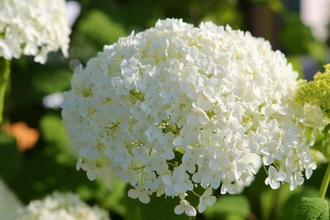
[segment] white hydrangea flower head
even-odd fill
[[[71,32],[66,15],[65,2],[64,0],[0,0],[0,56],[8,60],[15,58],[19,58],[22,54],[34,56],[34,62],[45,63],[47,59],[47,54],[52,51],[56,51],[60,49],[66,58],[68,54],[69,40],[69,35]]]
[[[22,203],[21,202],[17,197],[8,187],[4,181],[0,178],[0,214],[1,218],[0,219],[14,220],[16,216],[16,211],[22,207],[23,207]]]
[[[45,220],[43,219],[52,220],[59,220],[57,219],[66,220],[108,220],[110,219],[106,211],[102,210],[98,206],[90,207],[75,194],[70,192],[66,193],[60,193],[55,191],[43,199],[39,200],[32,201],[25,207],[19,210],[18,211],[18,216],[15,220]]]
[[[198,28],[177,19],[158,20],[155,27],[121,39],[113,45],[105,46],[103,51],[89,61],[86,66],[75,73],[72,79],[72,89],[63,94],[64,100],[61,105],[63,121],[74,148],[80,155],[78,164],[90,162],[94,165],[85,171],[93,170],[93,175],[87,174],[90,179],[97,178],[100,168],[108,167],[125,182],[130,183],[135,189],[129,192],[129,196],[148,203],[150,193],[175,197],[191,192],[195,193],[196,187],[219,189],[221,193],[237,194],[250,184],[261,165],[269,167],[267,183],[274,189],[285,182],[290,183],[292,189],[301,183],[302,174],[307,168],[309,175],[315,168],[305,136],[307,118],[303,113],[304,108],[294,102],[293,97],[296,87],[297,74],[281,52],[272,50],[269,42],[261,38],[255,38],[248,32],[232,30],[229,26],[217,26],[211,22],[201,23]],[[206,194],[201,195],[199,210],[202,211],[214,202],[209,189]],[[183,213],[187,209],[192,210],[186,198],[182,198],[176,209],[176,213]]]

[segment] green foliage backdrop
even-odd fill
[[[39,199],[55,190],[62,191],[72,191],[79,194],[82,198],[90,204],[96,204],[109,211],[112,219],[138,219],[139,213],[146,213],[154,219],[170,219],[174,208],[173,204],[162,204],[156,198],[152,198],[154,206],[164,206],[164,214],[156,213],[149,208],[126,196],[128,189],[122,182],[112,175],[105,175],[103,180],[89,181],[84,171],[76,171],[75,166],[77,160],[74,152],[70,151],[70,145],[61,122],[60,108],[50,109],[43,106],[42,99],[47,95],[58,92],[62,92],[70,88],[70,80],[74,69],[79,64],[85,65],[87,61],[101,50],[105,44],[111,44],[117,41],[119,37],[129,35],[133,30],[137,32],[150,27],[160,18],[175,17],[196,25],[205,20],[211,20],[219,25],[229,24],[234,28],[249,30],[250,15],[248,10],[252,7],[262,7],[265,13],[270,12],[277,16],[272,19],[277,19],[283,23],[279,28],[280,33],[277,37],[279,42],[279,48],[292,57],[296,69],[302,70],[298,55],[308,54],[321,63],[325,61],[326,46],[313,38],[309,29],[300,22],[297,16],[278,1],[256,1],[222,0],[217,1],[209,0],[202,1],[196,0],[162,0],[158,1],[150,0],[81,0],[81,13],[72,29],[70,48],[70,58],[64,59],[60,53],[50,54],[46,65],[35,64],[31,57],[23,57],[18,60],[13,60],[11,68],[12,76],[5,104],[5,124],[0,135],[0,174],[23,202],[27,203],[33,199]],[[243,194],[233,196],[217,194],[218,200],[216,204],[197,216],[197,219],[222,219],[226,220],[255,219],[277,219],[290,220],[294,218],[294,211],[301,197],[316,196],[326,166],[319,163],[319,167],[310,180],[291,193],[288,185],[274,191],[264,184],[265,174],[261,169],[252,185],[245,190]],[[33,148],[23,152],[18,150],[17,143],[14,137],[4,132],[6,126],[22,121],[39,131],[40,137]]]

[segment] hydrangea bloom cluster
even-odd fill
[[[35,56],[34,62],[45,63],[49,52],[61,49],[62,52],[66,57],[68,52],[69,36],[71,31],[68,24],[65,8],[65,0],[0,0],[0,56],[8,60],[15,58],[19,58],[22,54]]]
[[[16,211],[22,207],[22,203],[20,201],[16,196],[8,187],[0,177],[0,219],[4,219],[9,220],[14,219],[16,215]]]
[[[18,217],[14,220],[43,220],[47,219],[52,220],[59,220],[57,219],[66,220],[109,220],[108,214],[104,211],[97,207],[90,207],[79,198],[76,194],[70,193],[61,193],[55,192],[42,200],[38,200],[32,201],[29,205],[18,211],[19,212]]]
[[[207,206],[213,205],[215,201],[212,191],[219,188],[221,193],[235,194],[241,192],[244,187],[250,184],[261,163],[266,167],[268,176],[265,183],[275,190],[283,183],[288,182],[292,189],[303,183],[305,175],[308,179],[316,166],[312,159],[305,136],[306,124],[307,119],[304,114],[303,107],[294,101],[297,74],[281,52],[272,50],[269,42],[252,36],[247,32],[233,30],[228,26],[217,26],[210,22],[202,23],[197,27],[176,19],[158,20],[155,27],[121,39],[115,44],[108,46],[73,76],[71,90],[63,94],[62,117],[73,147],[81,155],[76,168],[85,170],[89,179],[93,180],[102,174],[104,167],[108,167],[125,182],[130,183],[133,187],[127,194],[132,198],[137,198],[144,203],[149,203],[151,194],[179,197],[180,202],[174,211],[178,214],[184,213],[190,216],[196,215],[196,210],[187,200],[186,194],[191,193],[199,196],[198,212],[203,212]],[[196,187],[205,189],[203,194],[196,193]]]

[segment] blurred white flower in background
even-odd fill
[[[196,211],[187,199],[187,193],[194,191],[197,187],[219,189],[221,193],[237,194],[250,184],[262,164],[270,170],[266,183],[275,188],[286,182],[291,183],[291,190],[302,183],[304,170],[308,169],[310,174],[315,168],[305,134],[307,126],[303,107],[294,101],[298,73],[294,71],[281,52],[272,50],[269,42],[261,38],[254,38],[250,33],[216,25],[210,22],[201,23],[198,28],[177,19],[158,20],[154,28],[120,39],[117,43],[107,46],[94,58],[90,59],[85,68],[80,68],[73,76],[70,91],[63,93],[62,111],[63,123],[74,148],[80,155],[78,164],[90,164],[84,168],[89,179],[93,180],[104,174],[99,170],[110,166],[113,173],[136,188],[128,192],[130,197],[139,199],[144,203],[148,202],[150,194],[180,197],[181,202],[175,209],[176,214],[196,215]],[[204,211],[207,205],[213,205],[213,198],[208,191],[200,197],[199,211]],[[280,179],[274,174],[283,173]]]
[[[70,193],[64,193],[54,192],[43,199],[39,200],[32,201],[25,207],[18,210],[18,216],[15,220],[72,220],[109,220],[109,217],[106,211],[102,210],[97,206],[91,207],[81,200],[76,194]]]
[[[42,99],[42,104],[47,108],[51,108],[55,109],[60,107],[60,105],[63,100],[62,94],[58,92],[59,93],[53,93],[46,96]]]
[[[41,200],[35,200],[30,202],[27,206],[23,206],[22,202],[17,198],[15,194],[11,191],[2,179],[0,177],[0,220],[5,220],[60,220],[110,220],[109,215],[106,211],[101,209],[97,206],[90,207],[77,195],[70,192],[64,193],[54,192]]]
[[[328,29],[329,21],[330,17],[329,15],[330,5],[330,1],[328,0],[312,0],[314,1],[306,0],[301,0],[300,3],[300,16],[303,23],[308,26],[312,28],[312,32],[315,38],[321,41],[326,41],[327,37],[329,36]]]
[[[67,1],[65,2],[66,6],[66,13],[68,21],[70,27],[72,27],[76,20],[80,14],[81,9],[81,5],[76,1]]]
[[[18,58],[22,55],[34,56],[34,62],[45,63],[47,59],[47,54],[52,51],[56,51],[60,49],[65,57],[68,57],[69,37],[71,31],[66,14],[65,4],[65,0],[2,0],[0,3],[0,56],[8,60],[14,58]]]

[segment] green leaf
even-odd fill
[[[297,220],[328,220],[329,218],[329,208],[328,203],[325,199],[319,198],[309,198],[303,197],[297,207],[297,210],[295,218]]]
[[[3,133],[1,133],[0,136],[0,159],[1,163],[0,170],[0,174],[4,179],[9,180],[13,179],[19,172],[21,167],[22,157],[21,153],[20,153],[16,144],[16,139],[13,137]]]
[[[318,189],[314,187],[308,186],[306,183],[298,187],[294,190],[290,192],[290,185],[288,184],[282,185],[278,191],[276,206],[275,204],[274,208],[273,213],[276,217],[273,219],[290,220],[294,219],[297,205],[303,197],[308,197],[312,198],[318,196]],[[317,183],[319,184],[314,184],[318,186],[321,184]]]
[[[234,219],[246,219],[250,212],[250,205],[248,199],[243,195],[222,195],[224,196],[220,196],[215,204],[207,209],[206,208],[205,215],[208,219],[221,219],[225,220]]]

